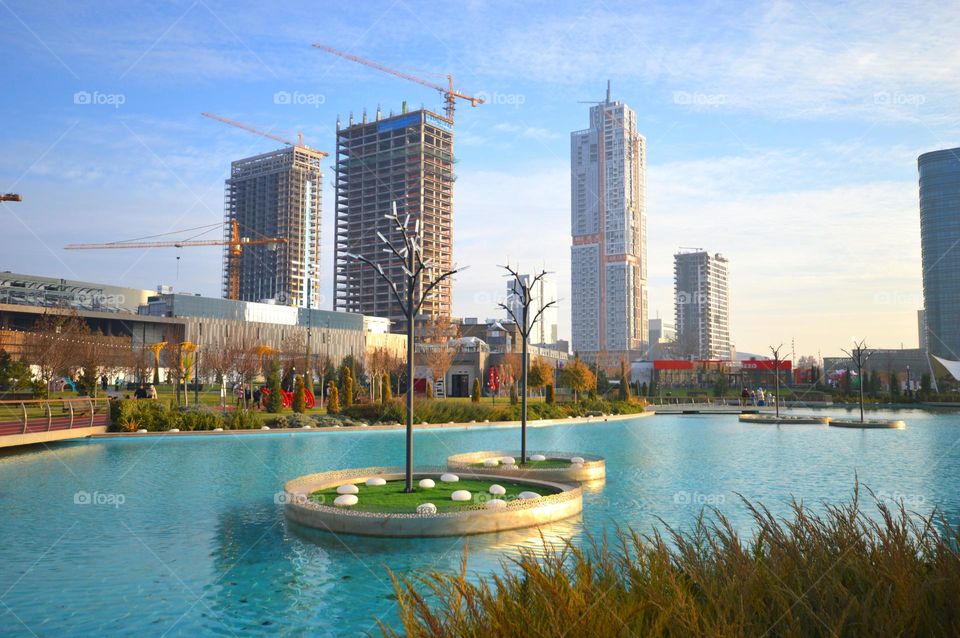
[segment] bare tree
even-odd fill
[[[874,352],[867,348],[865,339],[858,342],[854,341],[854,346],[850,351],[846,350],[842,350],[851,360],[853,364],[857,369],[859,390],[860,421],[864,423],[864,388],[863,369],[867,361]]]
[[[443,281],[451,278],[463,269],[443,270],[424,257],[422,249],[422,236],[420,220],[416,220],[411,229],[409,214],[401,221],[395,201],[392,206],[392,214],[386,216],[394,223],[395,234],[402,238],[402,248],[379,232],[378,237],[388,247],[383,249],[391,255],[391,260],[402,268],[403,276],[396,281],[387,275],[382,264],[367,257],[351,253],[344,253],[347,257],[368,265],[387,283],[406,320],[407,336],[407,353],[406,444],[405,493],[413,493],[413,440],[414,351],[415,323],[424,302]]]
[[[49,398],[49,387],[52,380],[59,375],[72,376],[76,369],[81,347],[82,338],[88,334],[87,324],[77,315],[58,315],[44,314],[37,321],[32,332],[26,335],[24,346],[24,360],[37,367],[41,379],[45,383],[47,397]]]

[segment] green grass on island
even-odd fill
[[[523,469],[565,469],[570,467],[571,463],[569,459],[552,458],[548,458],[543,461],[536,461],[528,460]],[[482,460],[481,462],[471,464],[472,467],[483,468],[487,468]]]
[[[394,513],[415,513],[417,506],[423,503],[433,503],[439,512],[457,511],[481,504],[493,498],[508,500],[516,499],[521,492],[532,491],[544,496],[557,493],[557,490],[538,485],[534,486],[518,483],[503,481],[465,479],[452,483],[444,483],[435,478],[436,487],[427,489],[418,487],[419,479],[414,479],[414,493],[404,493],[405,482],[401,480],[392,480],[381,486],[367,486],[362,482],[356,484],[359,489],[357,505],[343,508],[371,512]],[[313,492],[310,499],[331,506],[338,495],[336,486]],[[468,490],[473,497],[470,501],[457,502],[451,500],[451,494],[457,490]],[[506,489],[506,494],[502,496],[494,496],[489,493],[489,487],[495,484],[500,485]]]

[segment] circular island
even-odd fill
[[[579,486],[505,475],[463,473],[454,475],[439,468],[414,470],[414,492],[405,493],[404,468],[374,467],[310,474],[289,481],[284,487],[285,516],[301,526],[330,532],[383,537],[431,537],[487,533],[542,525],[573,516],[582,511],[582,493]]]
[[[902,420],[872,420],[846,419],[831,419],[829,425],[833,427],[837,427],[859,429],[905,429],[907,424]]]
[[[745,423],[782,425],[828,425],[832,418],[828,416],[802,415],[804,416],[794,415],[790,416],[786,415],[777,416],[772,414],[761,414],[752,413],[748,414],[740,414],[739,421]]]
[[[587,482],[605,478],[605,460],[599,456],[566,452],[551,452],[529,453],[526,464],[519,464],[520,451],[483,451],[459,454],[448,457],[447,466],[450,471],[483,475],[496,475],[521,479],[529,479],[562,482],[566,481]]]

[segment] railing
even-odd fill
[[[0,436],[20,435],[43,432],[110,425],[109,398],[78,397],[43,400],[0,401]]]
[[[652,397],[646,398],[649,404],[655,406],[669,406],[692,405],[717,406],[744,407],[755,407],[748,399],[746,404],[742,404],[740,398],[719,397],[660,397]]]

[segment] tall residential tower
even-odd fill
[[[422,109],[381,119],[379,111],[373,121],[352,122],[337,131],[336,194],[336,223],[334,301],[337,310],[390,318],[396,330],[405,329],[404,314],[388,285],[370,268],[347,257],[346,253],[359,254],[383,266],[386,273],[395,280],[402,275],[402,267],[385,253],[377,232],[402,246],[399,232],[386,217],[395,201],[400,216],[410,215],[411,224],[419,220],[425,259],[431,260],[438,269],[446,271],[453,267],[453,122],[442,116]],[[422,317],[437,315],[449,317],[452,311],[452,283],[448,278],[436,288],[422,308]]]
[[[923,290],[924,299],[925,339],[921,337],[921,344],[925,341],[930,354],[954,361],[960,360],[960,147],[926,153],[918,157]]]
[[[231,175],[225,185],[226,238],[229,242],[230,222],[237,221],[241,237],[253,239],[272,237],[286,238],[286,243],[244,246],[240,259],[238,300],[259,302],[270,299],[280,304],[316,308],[319,296],[322,165],[323,153],[301,146],[292,147],[235,161],[231,165]],[[224,251],[224,297],[229,297],[229,243]],[[308,288],[312,298],[309,304],[307,298]]]
[[[647,266],[645,188],[645,138],[636,132],[636,113],[620,101],[611,101],[609,82],[606,100],[590,108],[590,128],[571,133],[571,221],[572,225],[571,274],[572,338],[574,350],[588,357],[600,353],[616,356],[642,352],[647,343]]]
[[[675,322],[677,338],[677,348],[681,357],[704,360],[727,360],[732,358],[729,323],[729,276],[727,259],[719,253],[712,255],[705,251],[679,252],[674,257],[675,307]]]

